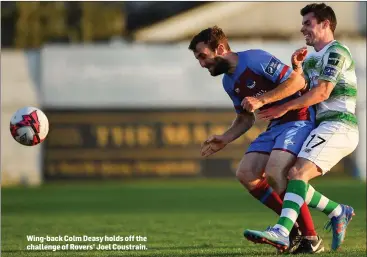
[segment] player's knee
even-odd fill
[[[288,178],[291,180],[306,180],[304,170],[300,168],[295,165],[294,167],[293,165],[288,174]]]
[[[237,179],[245,186],[246,186],[249,181],[248,181],[249,179],[247,175],[246,174],[247,172],[245,170],[241,169],[237,169],[236,174]]]
[[[269,185],[273,187],[275,184],[277,180],[276,175],[274,171],[274,169],[270,169],[267,167],[266,166],[265,172],[265,176],[267,180]]]
[[[280,171],[279,174],[275,174],[271,172],[267,173],[265,173],[266,178],[268,183],[273,189],[276,193],[280,194],[284,192],[285,191],[287,182],[285,177],[281,176],[280,175]]]
[[[258,183],[259,178],[256,177],[253,172],[250,171],[246,169],[241,169],[239,168],[236,172],[236,176],[239,181],[246,189],[251,190],[255,188],[257,183]]]

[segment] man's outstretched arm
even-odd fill
[[[291,110],[295,110],[314,105],[324,101],[328,99],[334,87],[333,83],[329,81],[321,80],[320,79],[318,85],[310,90],[300,97],[288,102],[284,104],[285,108],[289,111]]]
[[[273,107],[259,112],[256,116],[260,119],[267,120],[271,120],[282,116],[289,111],[311,106],[319,103],[324,101],[328,99],[334,87],[334,85],[331,81],[319,80],[318,85],[300,97],[278,106]]]
[[[292,95],[306,87],[306,82],[302,74],[297,72],[292,71],[291,75],[290,76],[287,80],[280,84],[274,89],[265,93],[257,98],[265,105],[271,103],[281,100],[287,97]]]

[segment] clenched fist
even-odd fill
[[[295,51],[292,55],[291,60],[293,68],[295,69],[295,67],[300,67],[305,59],[308,52],[307,47],[303,47]]]
[[[259,98],[253,97],[246,97],[242,100],[241,105],[243,108],[244,109],[249,112],[253,112],[262,107],[264,104]]]

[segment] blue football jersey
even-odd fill
[[[280,84],[287,80],[292,72],[292,69],[274,56],[263,50],[255,49],[237,53],[239,58],[237,67],[233,74],[225,74],[223,77],[223,87],[232,100],[234,107],[237,113],[240,113],[244,111],[241,105],[242,100],[246,97],[252,96],[253,97],[259,96],[275,88]],[[287,112],[283,117],[273,120],[272,124],[281,122],[282,123],[290,121],[305,120],[314,120],[314,111],[312,107],[305,108],[298,110]],[[297,93],[279,101],[262,107],[261,110],[283,103],[300,96],[299,91]]]

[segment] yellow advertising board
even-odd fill
[[[44,143],[44,159],[43,166],[44,176],[46,180],[69,178],[103,178],[166,177],[179,177],[192,176],[217,177],[234,176],[239,161],[242,157],[250,143],[265,129],[267,124],[258,122],[245,134],[219,152],[208,158],[201,157],[200,152],[201,143],[210,135],[223,133],[231,124],[236,115],[232,109],[163,109],[159,110],[143,109],[97,110],[78,110],[45,110],[50,122],[50,132]],[[344,160],[331,170],[334,171],[344,171]]]
[[[233,109],[201,109],[153,110],[145,109],[141,110],[70,110],[46,111],[50,124],[50,133],[44,144],[44,173],[46,179],[60,178],[107,177],[186,176],[231,176],[251,141],[265,128],[265,124],[256,124],[251,130],[218,153],[205,159],[200,156],[200,144],[213,134],[221,134],[228,128],[235,117]]]

